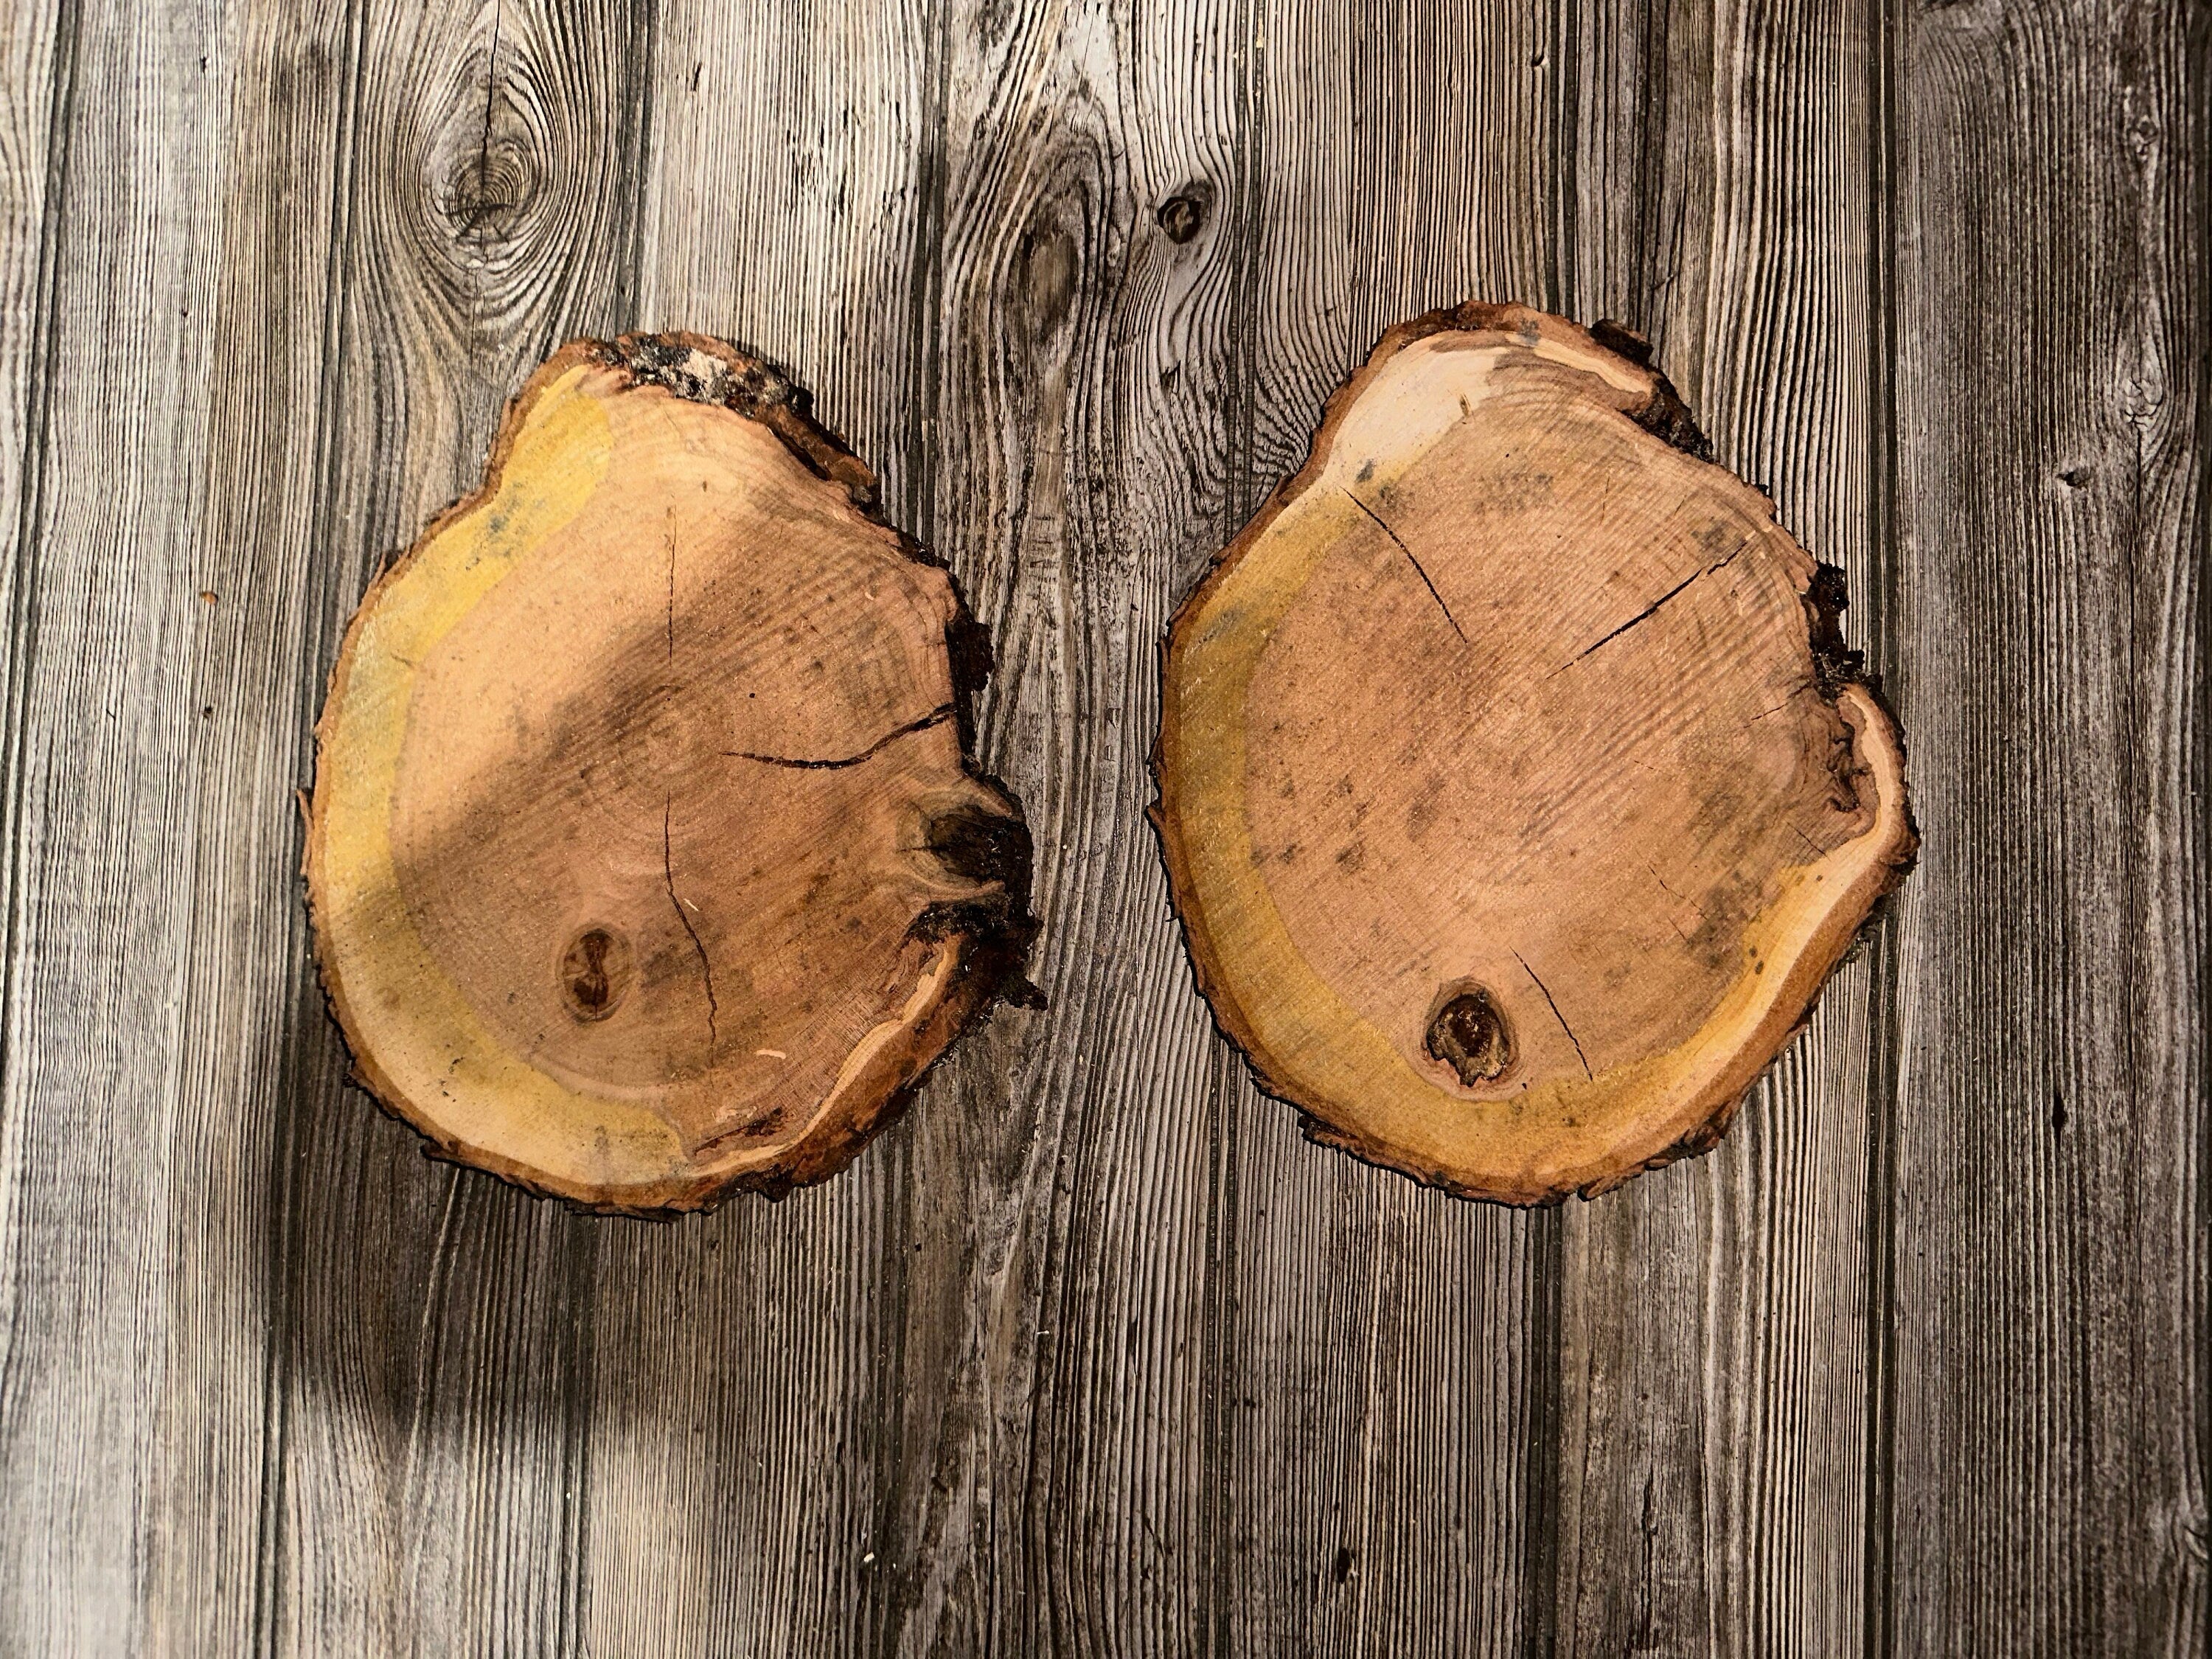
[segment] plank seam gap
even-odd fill
[[[277,1076],[284,1082],[286,1097],[276,1103],[275,1142],[270,1168],[270,1234],[266,1272],[262,1428],[263,1473],[257,1522],[252,1628],[263,1651],[276,1650],[283,1542],[282,1515],[285,1500],[294,1304],[287,1291],[297,1255],[299,1220],[289,1174],[296,1142],[298,1085],[309,1050],[308,1024],[324,1015],[301,915],[294,918],[287,979],[290,988]],[[329,546],[329,522],[337,489],[337,410],[347,288],[354,228],[353,186],[368,7],[362,0],[348,7],[348,58],[337,124],[315,410],[315,495],[311,512],[311,546]],[[294,724],[303,751],[295,757],[302,772],[312,776],[314,718],[328,665],[317,663],[321,672],[301,677]],[[310,610],[299,622],[312,640],[322,629],[323,618]],[[303,649],[301,660],[314,660],[316,653]]]
[[[1216,1030],[1210,1082],[1216,1106],[1209,1140],[1207,1232],[1201,1340],[1209,1359],[1200,1426],[1202,1475],[1209,1497],[1201,1517],[1207,1583],[1205,1651],[1224,1659],[1235,1654],[1236,1629],[1231,1619],[1237,1582],[1232,1522],[1235,1504],[1238,1347],[1235,1295],[1240,1168],[1238,1156],[1244,1086],[1242,1062]],[[1236,329],[1231,374],[1222,538],[1224,545],[1263,496],[1257,470],[1258,330],[1249,324],[1258,313],[1267,117],[1262,15],[1257,0],[1243,0],[1233,13],[1243,46],[1237,55],[1238,129],[1235,149],[1236,311],[1248,325]]]
[[[9,680],[7,690],[5,827],[7,831],[4,964],[0,964],[0,1148],[8,1144],[7,1121],[14,1063],[24,918],[24,813],[29,688],[36,660],[38,634],[34,590],[46,520],[46,464],[52,425],[52,342],[58,311],[62,244],[66,234],[70,167],[82,27],[82,0],[66,0],[56,21],[46,153],[46,196],[42,204],[33,327],[27,363],[25,435],[9,617]],[[11,1285],[3,1358],[15,1353],[20,1297]],[[6,1393],[15,1369],[0,1370],[0,1425],[11,1415]]]
[[[2196,940],[2194,1006],[2205,1008],[2208,966],[2203,945],[2204,872],[2212,866],[2212,815],[2203,805],[2204,783],[2212,776],[2212,678],[2204,669],[2212,658],[2212,585],[2200,563],[2196,591],[2195,774],[2185,780],[2185,798],[2196,804],[2198,883],[2183,913]],[[2212,1491],[2212,1367],[2202,1358],[2208,1306],[2208,1260],[2203,1242],[2212,1233],[2212,1189],[2204,1178],[2212,1164],[2212,1111],[2200,1108],[2196,1152],[2195,1267],[2192,1302],[2198,1322],[2194,1364],[2199,1525],[2206,1493]],[[2194,228],[2199,240],[2212,226],[2212,163],[2208,163],[2208,147],[2212,142],[2212,3],[2199,0],[2191,7],[2185,47],[2184,84],[2198,89],[2191,102],[2193,137],[2184,149],[2195,166]],[[2191,361],[2196,377],[2196,436],[2199,464],[2195,512],[2197,545],[2212,544],[2205,517],[2212,508],[2212,335],[2201,289],[2192,309],[2197,349]],[[2183,1075],[2200,1104],[2205,1098],[2205,1034],[2201,1026]],[[2205,1612],[2200,1601],[2200,1631]]]
[[[1893,1332],[1896,1262],[1897,1127],[1899,1110],[1901,1024],[1897,998],[1901,947],[1893,909],[1882,914],[1874,951],[1869,1064],[1866,1245],[1866,1380],[1861,1620],[1865,1659],[1888,1659],[1894,1643],[1892,1572],[1896,1370]],[[1879,0],[1869,65],[1875,80],[1869,254],[1876,327],[1871,354],[1875,417],[1869,447],[1869,546],[1877,636],[1869,642],[1880,670],[1894,671],[1899,627],[1897,382],[1899,350],[1896,281],[1898,172],[1896,88],[1899,21],[1895,0]]]
[[[1564,1410],[1563,1292],[1565,1228],[1563,1207],[1553,1206],[1530,1214],[1526,1222],[1524,1282],[1530,1341],[1522,1385],[1524,1446],[1521,1473],[1520,1649],[1526,1659],[1550,1659],[1559,1645],[1563,1449],[1559,1443]],[[1545,281],[1547,309],[1565,317],[1579,304],[1577,217],[1581,30],[1579,6],[1568,4],[1557,9],[1551,42],[1551,186],[1555,231]]]

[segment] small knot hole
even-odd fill
[[[1194,180],[1164,200],[1155,211],[1158,224],[1171,242],[1180,246],[1189,242],[1202,228],[1209,214],[1213,197],[1212,186],[1202,180]]]

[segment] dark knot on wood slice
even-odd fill
[[[569,345],[537,371],[507,413],[479,491],[442,516],[371,588],[348,631],[321,722],[306,864],[320,969],[363,1080],[445,1155],[592,1208],[639,1214],[705,1207],[742,1187],[775,1193],[833,1174],[896,1111],[938,1054],[1001,994],[1025,997],[1031,846],[1017,804],[970,762],[963,711],[988,670],[988,647],[945,571],[873,514],[873,476],[818,423],[788,378],[720,341],[680,334]]]
[[[1486,988],[1473,987],[1454,990],[1430,1021],[1425,1048],[1430,1057],[1448,1066],[1463,1085],[1470,1088],[1498,1079],[1510,1067],[1514,1056],[1510,1036],[1501,1012]]]
[[[578,1020],[596,1021],[611,1016],[627,994],[630,985],[629,954],[627,946],[618,936],[602,927],[590,927],[577,936],[562,957],[562,977],[569,1008]]]
[[[1330,404],[1306,465],[1237,538],[1174,620],[1166,655],[1155,817],[1200,988],[1267,1090],[1303,1109],[1314,1138],[1467,1196],[1528,1204],[1594,1193],[1714,1141],[1751,1084],[1790,1037],[1875,903],[1907,870],[1915,849],[1898,732],[1839,634],[1842,584],[1778,526],[1771,501],[1723,469],[1643,339],[1610,324],[1592,331],[1520,307],[1471,305],[1396,327]]]

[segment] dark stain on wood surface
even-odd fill
[[[2206,1643],[2205,583],[2209,9],[2201,3],[1571,3],[633,0],[130,5],[69,0],[0,33],[0,525],[7,538],[4,1073],[0,1157],[0,1650],[1089,1653],[2197,1652]],[[1848,626],[1913,734],[1923,867],[1717,1150],[1590,1204],[1528,1217],[1457,1203],[1305,1144],[1217,1037],[1189,981],[1144,812],[1160,632],[1208,558],[1299,459],[1323,398],[1390,322],[1473,296],[1614,319],[1647,341],[1698,430],[1849,582]],[[828,1187],[668,1227],[587,1219],[437,1164],[350,1089],[307,959],[292,804],[338,630],[371,572],[476,477],[503,400],[562,338],[685,327],[744,340],[788,369],[879,478],[884,513],[950,563],[996,646],[997,672],[962,716],[1030,812],[1042,1006],[1002,1010],[856,1166]]]

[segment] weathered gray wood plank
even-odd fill
[[[13,133],[43,104],[45,136],[9,172],[37,179],[28,246],[9,248],[4,269],[40,273],[11,290],[35,310],[15,318],[8,334],[38,349],[15,362],[32,395],[9,416],[21,421],[11,617],[8,947],[4,1103],[0,1103],[0,1212],[8,1292],[0,1378],[0,1648],[39,1654],[123,1651],[147,1641],[148,1600],[176,1542],[147,1503],[170,1457],[191,1457],[166,1434],[165,1401],[195,1379],[167,1370],[176,1226],[193,1212],[193,1176],[175,1155],[220,1098],[183,1043],[216,988],[195,971],[198,790],[227,744],[199,718],[194,664],[216,618],[197,595],[221,569],[201,544],[199,476],[208,445],[215,264],[200,228],[214,210],[222,111],[219,37],[205,9],[62,9],[44,36],[52,84],[5,123]],[[214,1510],[201,1543],[230,1565],[243,1553],[234,1516]],[[10,52],[38,52],[19,10],[9,22]]]
[[[0,684],[8,687],[4,729],[10,744],[21,729],[15,700],[21,689],[15,672],[25,587],[20,568],[24,548],[34,544],[40,494],[25,471],[46,420],[45,342],[53,310],[52,289],[61,222],[53,179],[67,166],[67,91],[74,84],[74,29],[65,28],[58,7],[16,8],[0,33],[0,615],[8,620],[0,641]],[[12,787],[0,793],[0,846],[12,846],[16,797]],[[0,859],[0,881],[13,877],[13,859]],[[15,776],[13,747],[6,750],[8,780]],[[0,1300],[0,1329],[6,1327],[6,1303]],[[0,1240],[6,1237],[5,1212],[0,1211]]]
[[[245,1650],[258,1633],[271,1430],[282,1410],[271,1392],[270,1272],[277,1242],[272,1164],[298,1037],[321,1012],[307,983],[305,941],[292,870],[296,846],[292,787],[300,776],[319,642],[328,635],[337,594],[318,556],[331,312],[324,299],[341,228],[335,206],[346,153],[349,22],[341,4],[308,8],[257,4],[239,8],[203,71],[228,112],[220,149],[210,154],[212,325],[198,370],[208,378],[204,474],[196,480],[196,536],[179,578],[204,590],[187,668],[167,715],[198,724],[197,739],[173,797],[175,826],[157,836],[191,915],[179,1020],[155,1040],[175,1105],[165,1149],[171,1170],[159,1457],[138,1499],[151,1573],[141,1594],[145,1648],[179,1654]],[[58,953],[76,955],[79,942],[58,937]]]
[[[902,1592],[898,1651],[1178,1654],[1212,1644],[1223,1618],[1218,1351],[1223,1319],[1216,1200],[1226,1079],[1186,975],[1146,807],[1159,638],[1181,581],[1223,535],[1235,448],[1236,213],[1242,8],[1214,0],[1078,0],[1027,8],[958,3],[944,11],[941,272],[929,315],[936,370],[918,412],[929,428],[921,524],[994,634],[999,675],[978,713],[981,756],[1021,797],[1038,845],[1036,907],[1045,925],[1032,970],[1051,1006],[1002,1014],[964,1048],[912,1121],[918,1233],[905,1323],[907,1534],[915,1560]],[[1180,191],[1192,203],[1188,240],[1177,242],[1159,212]]]
[[[914,1195],[903,1132],[895,1132],[832,1182],[773,1205],[743,1196],[716,1214],[668,1226],[616,1224],[596,1264],[585,1574],[589,1650],[623,1656],[880,1652],[906,1566],[898,1545],[902,1283],[913,1261]],[[816,395],[816,411],[878,471],[889,517],[908,523],[921,431],[915,417],[916,258],[926,260],[924,183],[933,131],[933,24],[918,9],[896,3],[818,7],[665,0],[655,25],[639,325],[724,334],[781,363]],[[913,1110],[939,1109],[934,1089]]]
[[[0,619],[1,750],[5,784],[0,790],[0,901],[9,943],[4,958],[5,1009],[12,1006],[17,958],[14,890],[17,879],[24,699],[28,690],[24,635],[33,617],[28,550],[40,544],[44,501],[42,452],[51,427],[51,343],[63,223],[56,179],[66,168],[69,89],[74,85],[74,31],[53,9],[18,9],[0,37]],[[0,1272],[0,1378],[9,1371],[21,1275]],[[0,1070],[0,1177],[7,1176],[20,1119]],[[11,1257],[19,1181],[0,1178],[0,1261]],[[9,1065],[19,1044],[0,1028],[0,1068]]]
[[[1542,1639],[1529,1604],[1547,1572],[1529,1512],[1540,1505],[1555,1334],[1547,1289],[1555,1273],[1559,1218],[1467,1205],[1303,1141],[1292,1109],[1256,1096],[1240,1075],[1235,1150],[1235,1431],[1224,1469],[1237,1530],[1229,1652],[1465,1654],[1529,1650]],[[1553,189],[1551,82],[1540,66],[1542,21],[1512,5],[1270,3],[1256,19],[1252,350],[1255,434],[1243,514],[1302,462],[1327,396],[1394,322],[1468,298],[1546,302],[1551,284],[1541,213]]]
[[[587,1299],[604,1229],[475,1175],[425,1163],[416,1139],[336,1081],[342,1060],[312,992],[301,991],[301,1045],[283,1060],[285,1103],[267,1182],[276,1225],[265,1314],[276,1344],[263,1544],[263,1641],[276,1650],[573,1651],[580,1634],[580,1496],[589,1473],[582,1427],[592,1359]],[[309,544],[318,579],[287,694],[314,709],[342,620],[378,561],[410,543],[433,513],[477,481],[501,406],[531,366],[562,337],[614,329],[632,309],[642,14],[625,4],[538,5],[504,0],[406,10],[358,6],[337,39],[349,119],[329,142],[340,156],[320,376],[326,395],[313,441],[325,468]],[[269,271],[267,307],[297,303],[282,271]],[[242,372],[249,386],[281,370],[271,362]]]
[[[2201,6],[2042,3],[1901,10],[1893,44],[1897,471],[1893,677],[1912,746],[1924,854],[1899,909],[1901,1054],[1896,1137],[1891,1539],[1884,1609],[1893,1651],[2187,1654],[2205,1649],[2205,781],[2206,16]]]
[[[1833,1655],[1863,1649],[1871,1360],[1867,1321],[1869,1137],[1887,1102],[1872,1089],[1879,1005],[1891,988],[1877,951],[1848,965],[1824,993],[1814,1024],[1752,1095],[1719,1149],[1565,1212],[1559,1621],[1562,1651]],[[1692,0],[1687,4],[1577,7],[1558,43],[1571,91],[1572,223],[1562,227],[1571,313],[1618,318],[1647,334],[1725,464],[1770,490],[1785,526],[1848,577],[1853,643],[1882,635],[1873,481],[1882,340],[1870,289],[1881,17],[1863,3],[1767,5]]]

